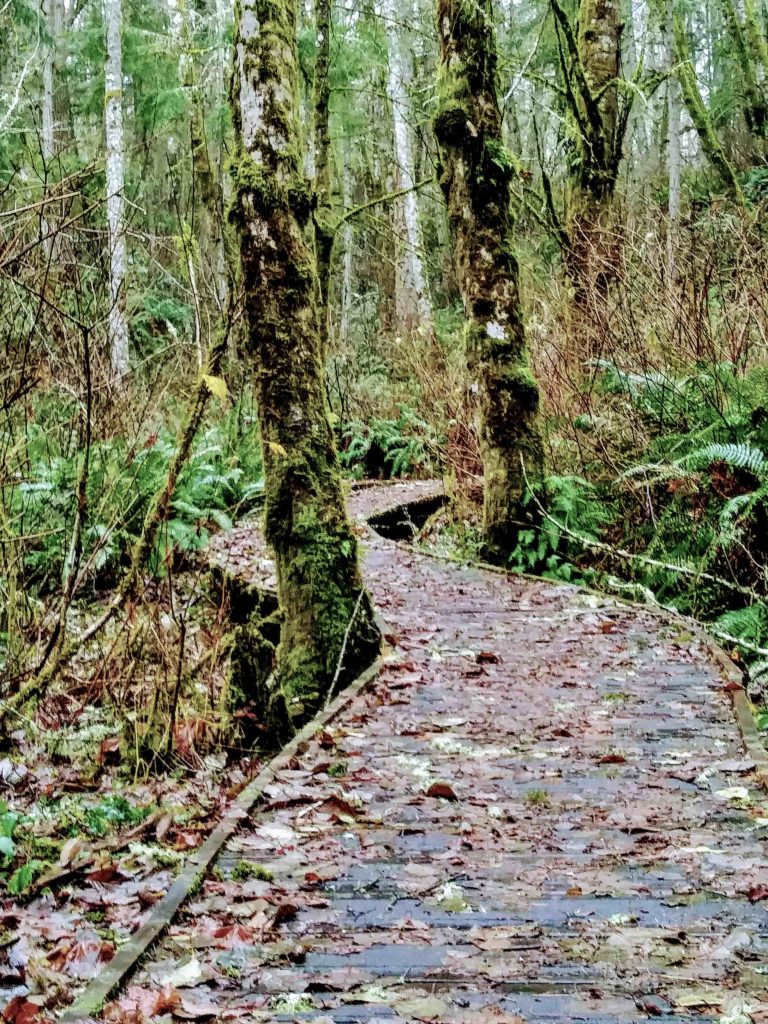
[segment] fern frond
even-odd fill
[[[712,443],[678,460],[680,466],[694,468],[705,468],[715,462],[722,462],[732,468],[746,470],[761,479],[768,479],[768,460],[762,450],[750,444],[742,442],[728,444]]]

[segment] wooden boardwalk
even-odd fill
[[[366,531],[365,577],[388,628],[391,651],[374,680],[278,774],[261,805],[226,848],[211,874],[131,981],[137,1006],[170,985],[168,1011],[193,1019],[340,1022],[440,1021],[459,1022],[581,1021],[608,1024],[662,1017],[671,1022],[715,1020],[728,1024],[768,1022],[768,808],[740,734],[721,668],[699,637],[646,611],[559,585],[516,579],[427,557]],[[241,531],[229,540],[238,570],[268,583],[270,567],[258,536]],[[360,520],[424,489],[409,486],[356,492],[351,507]]]

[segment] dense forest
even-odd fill
[[[201,819],[212,813],[211,778],[234,787],[376,657],[382,631],[358,568],[359,530],[344,509],[356,482],[400,478],[443,480],[446,502],[413,532],[413,544],[446,559],[476,561],[672,608],[703,622],[748,673],[755,703],[768,662],[768,258],[768,14],[762,0],[320,0],[188,0],[1,0],[0,5],[0,706],[2,878],[11,893],[24,893],[74,856],[70,843],[140,826],[172,780]],[[258,600],[235,589],[209,556],[242,521],[261,526],[275,567],[277,601]],[[163,829],[193,844],[195,812]]]

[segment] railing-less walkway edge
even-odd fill
[[[190,1019],[343,1022],[439,1020],[453,1022],[587,1021],[603,1024],[665,1017],[668,1021],[721,1020],[733,1024],[768,1022],[768,812],[760,782],[766,759],[744,697],[723,656],[689,624],[572,588],[443,562],[372,534],[364,522],[390,508],[440,494],[434,483],[357,489],[349,501],[364,543],[365,577],[387,626],[391,652],[264,771],[193,859],[148,923],[66,1017],[70,1020],[94,1015],[152,939],[164,937],[144,956],[113,1011]],[[239,529],[217,543],[214,560],[254,585],[269,588],[271,565],[257,530]]]

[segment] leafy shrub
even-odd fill
[[[400,405],[398,419],[374,419],[367,423],[357,420],[346,424],[342,430],[341,462],[358,478],[379,478],[398,477],[431,472],[437,461],[439,449],[438,439],[430,425],[407,406]]]
[[[219,423],[209,426],[198,438],[176,486],[170,518],[162,525],[148,568],[159,573],[177,553],[194,552],[204,547],[212,530],[231,528],[233,516],[260,498],[263,488],[261,458],[256,430],[238,431],[236,408]],[[164,430],[148,435],[139,446],[116,436],[92,445],[88,486],[88,512],[84,530],[84,561],[92,576],[112,573],[138,535],[153,496],[164,483],[177,441],[172,431]],[[31,580],[42,586],[60,579],[68,545],[81,453],[57,440],[44,421],[30,424],[27,431],[27,471],[13,490],[10,509],[20,536],[33,538],[26,545],[26,565]]]
[[[583,570],[576,567],[573,560],[583,551],[583,547],[576,538],[597,539],[601,532],[612,520],[612,513],[595,486],[579,476],[550,476],[545,481],[541,495],[528,494],[528,503],[532,520],[541,519],[537,525],[519,533],[517,543],[510,559],[510,566],[519,571],[539,574],[566,581],[586,578]],[[546,506],[546,516],[540,517],[539,505]]]

